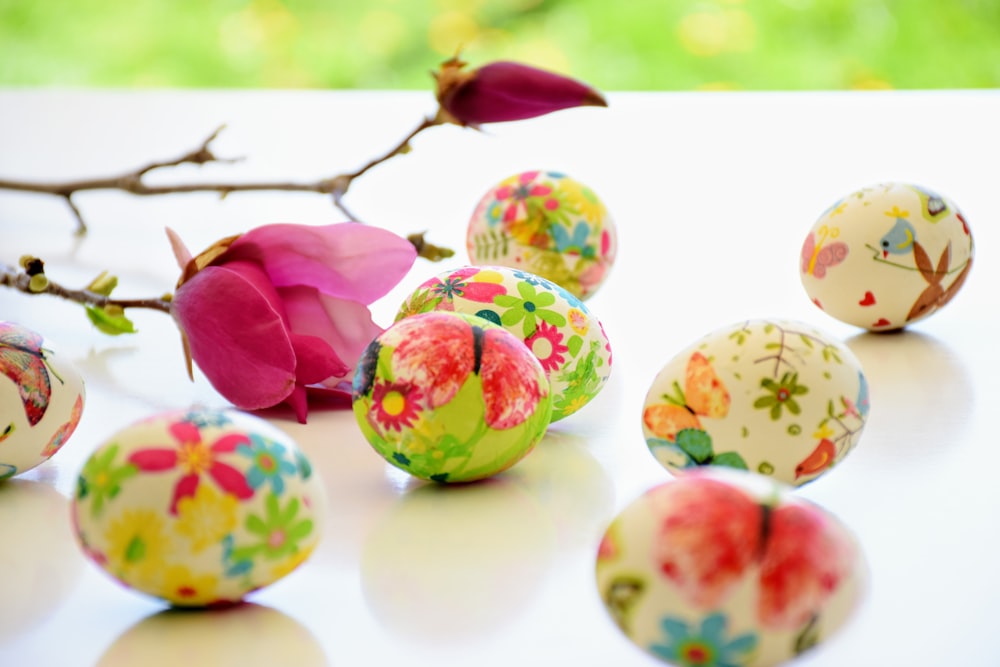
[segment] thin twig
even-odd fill
[[[153,162],[145,166],[120,175],[49,183],[6,179],[0,179],[0,189],[55,195],[66,201],[78,223],[77,234],[84,234],[88,228],[83,216],[72,197],[79,192],[95,190],[118,190],[141,196],[148,196],[200,192],[218,192],[223,198],[233,192],[276,191],[311,192],[330,196],[335,207],[354,222],[362,222],[344,205],[343,198],[353,181],[373,168],[397,155],[409,152],[411,140],[423,131],[446,121],[440,112],[436,115],[426,117],[401,141],[388,151],[354,171],[314,181],[300,182],[269,182],[234,183],[226,182],[204,183],[187,183],[153,186],[142,180],[151,171],[187,164],[201,165],[212,162],[234,162],[240,159],[219,158],[212,152],[211,145],[225,127],[221,126],[213,132],[196,148],[176,158]],[[439,251],[451,252],[439,247]]]
[[[27,273],[6,265],[0,265],[0,285],[11,287],[29,295],[48,294],[78,303],[91,305],[102,308],[110,306],[123,309],[132,308],[142,308],[156,310],[170,314],[171,303],[168,299],[162,298],[128,299],[114,299],[85,289],[77,290],[67,288],[49,279],[45,288],[36,291],[30,287],[31,277]]]

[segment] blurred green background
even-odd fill
[[[429,88],[429,70],[458,50],[473,65],[496,59],[514,59],[573,75],[605,90],[940,88],[1000,87],[1000,0],[326,0],[0,0],[0,86],[365,88]]]

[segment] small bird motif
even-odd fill
[[[834,443],[827,438],[823,438],[818,444],[816,448],[801,462],[795,467],[795,478],[796,480],[803,476],[814,475],[824,470],[833,464],[836,453],[836,449]]]
[[[881,239],[880,244],[884,259],[890,254],[904,255],[912,252],[913,246],[916,241],[916,233],[912,224],[906,219],[898,216],[894,225]]]

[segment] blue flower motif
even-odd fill
[[[486,215],[487,222],[489,227],[492,227],[499,223],[503,215],[504,209],[504,202],[495,199],[487,208]]]
[[[549,291],[555,292],[567,301],[570,307],[580,310],[585,314],[590,314],[589,310],[579,298],[561,286],[538,276],[534,276],[535,280],[535,284]]]
[[[211,426],[220,427],[230,424],[232,420],[224,411],[200,410],[194,410],[187,412],[180,420],[189,423],[201,429]]]
[[[519,270],[515,270],[513,273],[515,277],[531,285],[536,286],[541,285],[547,282],[535,274]]]
[[[726,638],[727,618],[722,614],[716,612],[704,618],[698,628],[693,627],[683,620],[671,617],[664,617],[661,622],[661,627],[666,637],[664,643],[650,645],[650,651],[658,657],[681,667],[742,667],[751,656],[751,652],[758,646],[758,636],[754,633],[746,633],[731,639]]]
[[[559,225],[555,225],[550,228],[550,233],[554,240],[558,251],[563,253],[574,252],[578,252],[583,258],[592,258],[596,255],[596,250],[595,246],[586,244],[590,233],[590,227],[584,221],[579,221],[574,228],[571,235],[566,229]]]
[[[297,474],[298,466],[294,463],[284,458],[286,451],[284,446],[279,443],[267,439],[257,434],[249,434],[250,443],[238,445],[236,452],[251,459],[252,465],[246,474],[246,480],[248,485],[255,490],[270,481],[273,493],[278,496],[284,491],[284,485],[283,474]]]

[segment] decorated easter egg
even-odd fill
[[[525,456],[543,436],[550,421],[552,398],[548,381],[540,362],[520,340],[503,328],[476,316],[443,311],[413,315],[397,322],[373,340],[363,354],[353,380],[353,409],[362,433],[377,452],[391,464],[419,478],[441,482],[463,482],[489,477],[506,469]]]
[[[748,469],[797,486],[811,481],[841,461],[859,441],[870,410],[869,387],[859,362],[846,345],[803,323],[778,320],[751,320],[728,326],[711,333],[673,357],[656,376],[645,398],[641,425],[650,451],[663,466],[674,472],[709,465]]]
[[[53,456],[66,442],[74,431],[81,417],[85,399],[84,380],[72,363],[57,352],[57,347],[38,333],[13,322],[0,322],[0,372],[5,377],[0,379],[0,480],[6,479],[35,467]]]
[[[801,251],[800,276],[806,292],[817,306],[838,320],[873,331],[882,331],[898,329],[928,316],[949,302],[964,284],[972,265],[974,246],[969,227],[963,215],[952,201],[926,188],[900,183],[885,183],[859,190],[837,201],[822,214],[807,235]]]
[[[485,194],[476,207],[468,226],[467,247],[472,264],[501,265],[530,272],[560,285],[581,299],[588,299],[604,281],[615,259],[617,246],[615,226],[604,205],[590,188],[560,173],[545,171],[526,171],[503,180]]]
[[[237,602],[246,594],[274,582],[296,569],[310,554],[319,542],[325,503],[324,489],[304,454],[288,436],[262,419],[233,410],[169,411],[123,428],[94,451],[79,474],[72,512],[77,538],[87,556],[123,585],[182,607],[202,607]]]
[[[612,355],[609,342],[599,321],[579,299],[554,283],[529,273],[500,266],[471,266],[441,273],[423,283],[406,299],[397,316],[397,321],[411,315],[433,311],[450,311],[479,316],[503,327],[523,342],[539,360],[550,382],[553,403],[552,422],[576,412],[598,394],[610,376]]]
[[[597,588],[611,618],[632,642],[655,657],[678,667],[713,665],[736,667],[769,667],[786,662],[827,639],[847,622],[864,592],[868,569],[856,540],[838,520],[819,507],[796,497],[784,485],[743,471],[701,470],[654,487],[630,504],[615,518],[601,540],[596,562]]]

